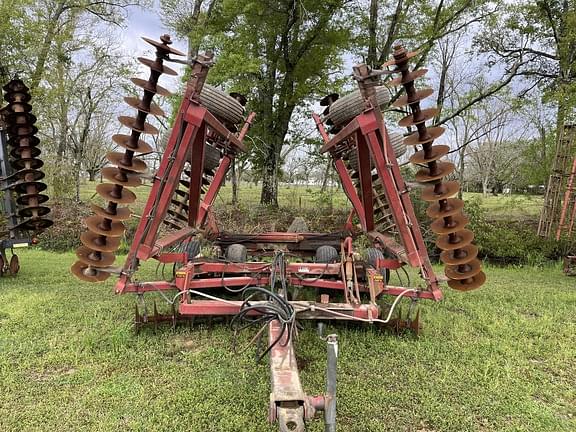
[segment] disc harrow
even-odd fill
[[[133,78],[132,82],[143,90],[143,97],[124,97],[125,102],[137,111],[136,117],[118,116],[120,123],[131,130],[131,135],[117,134],[112,137],[115,144],[125,150],[121,152],[108,152],[106,157],[111,166],[102,169],[102,176],[107,182],[97,186],[96,193],[108,203],[103,207],[93,204],[91,208],[96,214],[83,220],[89,230],[81,235],[82,246],[75,251],[78,259],[72,267],[72,273],[81,280],[92,282],[104,281],[113,273],[118,272],[112,265],[116,259],[114,253],[119,248],[121,239],[126,229],[124,222],[130,218],[131,212],[128,206],[136,201],[136,195],[128,189],[142,185],[142,177],[149,171],[146,162],[136,156],[150,153],[153,149],[147,142],[141,139],[141,135],[158,135],[158,129],[146,121],[148,115],[159,116],[165,115],[161,108],[152,101],[154,95],[169,96],[171,92],[157,84],[161,74],[176,75],[175,71],[163,64],[170,54],[180,56],[185,54],[169,46],[171,42],[169,35],[163,35],[160,41],[142,38],[157,49],[155,60],[139,57],[139,62],[151,69],[148,80]]]
[[[45,217],[50,213],[50,208],[43,205],[49,199],[47,195],[41,193],[47,189],[46,184],[41,181],[45,175],[40,169],[43,165],[43,161],[39,157],[41,152],[38,146],[40,142],[39,138],[35,136],[39,129],[35,125],[37,118],[32,114],[31,97],[29,89],[20,78],[15,78],[3,87],[5,93],[4,98],[9,104],[3,109],[8,136],[8,145],[12,147],[10,154],[10,164],[14,173],[3,179],[8,183],[4,188],[16,193],[17,213],[8,229],[29,232],[34,235],[38,234],[54,223]]]
[[[461,291],[468,291],[479,287],[484,284],[486,277],[481,268],[481,264],[477,257],[478,248],[471,244],[474,238],[473,233],[465,228],[470,221],[462,212],[464,205],[462,200],[453,197],[460,189],[459,182],[443,180],[455,171],[455,165],[448,161],[440,160],[449,153],[449,147],[444,145],[433,145],[434,141],[444,133],[444,127],[427,127],[426,122],[434,118],[439,112],[437,108],[421,109],[420,102],[431,95],[433,91],[429,88],[417,90],[414,84],[415,80],[424,76],[428,70],[424,69],[409,71],[409,60],[418,53],[408,52],[400,45],[394,47],[393,58],[382,66],[397,66],[393,71],[402,75],[391,81],[392,85],[402,85],[406,93],[392,104],[396,107],[409,106],[411,114],[401,119],[399,125],[403,127],[416,127],[417,130],[404,139],[404,143],[415,148],[416,152],[410,157],[410,161],[421,168],[416,174],[416,180],[426,186],[422,194],[422,199],[430,203],[426,214],[434,220],[431,225],[431,229],[438,237],[436,244],[443,251],[440,257],[445,266],[445,274],[449,279],[448,284],[451,288]]]

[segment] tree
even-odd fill
[[[344,0],[317,1],[311,0],[252,1],[246,0],[223,0],[214,21],[214,33],[206,40],[218,50],[218,61],[210,76],[213,81],[231,83],[241,92],[250,96],[250,108],[256,111],[257,117],[251,135],[257,137],[263,148],[262,155],[252,162],[262,170],[261,204],[278,206],[278,177],[282,153],[295,108],[311,98],[327,92],[332,81],[330,73],[340,67],[342,61],[340,54],[350,43],[350,32],[342,9],[348,2]]]

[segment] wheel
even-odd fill
[[[335,263],[340,260],[338,252],[333,246],[324,245],[319,247],[316,252],[315,258],[317,263]]]
[[[388,134],[389,140],[394,152],[395,157],[398,158],[405,154],[407,149],[403,142],[404,139],[402,134],[397,132],[392,132]],[[358,154],[356,149],[352,149],[348,154],[349,160],[350,165],[353,170],[358,171]],[[371,157],[371,168],[374,168],[374,162]]]
[[[193,259],[200,254],[201,249],[200,245],[200,241],[195,240],[188,242],[188,243],[186,247],[186,253],[189,261]]]
[[[330,107],[328,118],[330,118],[336,126],[344,126],[351,120],[365,110],[365,104],[364,99],[361,95],[360,90],[356,90],[336,100]],[[388,89],[384,86],[378,86],[376,89],[376,95],[379,107],[381,108],[386,108],[389,102],[389,94]]]
[[[368,248],[366,251],[366,259],[369,265],[376,268],[377,260],[385,258],[382,250],[375,248]],[[387,284],[390,276],[390,270],[385,268],[379,270],[384,279]]]
[[[242,263],[247,261],[247,249],[244,245],[240,244],[231,244],[226,250],[225,257],[227,261],[238,263]]]
[[[11,275],[15,275],[19,272],[20,268],[19,259],[17,255],[13,254],[10,260],[9,265],[9,272]]]
[[[206,144],[204,150],[204,171],[211,171],[219,166],[220,162],[221,155],[219,149],[207,143]]]
[[[306,221],[301,217],[295,217],[290,226],[288,227],[287,232],[292,233],[304,233],[309,232],[309,230]]]
[[[200,102],[206,109],[216,117],[225,122],[233,125],[241,123],[243,119],[244,107],[235,99],[221,90],[205,83],[200,95]]]

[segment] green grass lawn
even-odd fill
[[[269,383],[267,362],[255,364],[252,350],[236,355],[231,349],[231,333],[226,326],[150,330],[135,334],[132,329],[134,297],[112,295],[113,278],[100,286],[76,281],[67,271],[75,256],[28,250],[21,253],[22,271],[17,277],[0,279],[0,431],[155,431],[262,432],[278,430],[266,423]],[[406,431],[576,431],[576,280],[563,276],[559,268],[487,268],[488,282],[481,290],[465,294],[447,291],[444,302],[423,304],[425,331],[419,339],[377,333],[371,330],[335,328],[340,340],[338,375],[338,430],[359,432]],[[300,375],[307,393],[320,394],[324,389],[325,345],[310,327],[297,340],[297,352],[305,366]],[[322,420],[313,421],[309,431],[323,432]],[[247,342],[251,335],[242,335],[240,344]],[[142,276],[152,278],[151,267]]]

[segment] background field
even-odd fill
[[[22,271],[16,278],[0,278],[0,431],[122,431],[126,430],[149,431],[265,432],[277,430],[265,423],[269,387],[267,362],[255,365],[252,348],[240,355],[231,350],[231,333],[226,326],[148,330],[136,335],[131,328],[135,297],[112,295],[113,279],[101,285],[81,284],[67,272],[75,256],[28,250],[21,253]],[[573,279],[565,278],[557,266],[541,268],[487,268],[488,282],[481,290],[465,294],[447,291],[444,302],[423,304],[425,331],[420,338],[377,333],[369,329],[332,328],[340,337],[338,413],[339,431],[365,432],[400,431],[576,431],[576,299]],[[309,395],[324,391],[325,346],[310,326],[298,336],[297,350],[302,368],[302,382]],[[311,432],[323,431],[322,420],[310,423]],[[142,277],[153,277],[153,268],[146,268]],[[248,334],[239,337],[241,346],[249,340]]]

